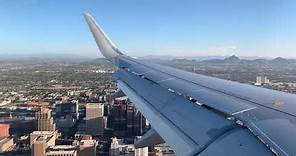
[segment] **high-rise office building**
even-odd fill
[[[139,136],[143,134],[149,127],[144,116],[141,113],[141,112],[136,109],[132,103],[128,101],[127,97],[118,97],[120,98],[115,98],[111,103],[110,116],[108,116],[108,127],[112,128],[117,136],[126,137]]]
[[[79,116],[78,109],[78,102],[74,100],[72,101],[70,101],[58,104],[55,105],[55,120],[56,126],[59,131],[65,135],[70,135],[74,133],[75,133],[75,128],[73,128],[75,125],[77,121]]]
[[[54,122],[53,118],[51,114],[51,110],[47,108],[41,108],[41,110],[36,113],[35,116],[37,120],[37,127],[38,131],[55,131],[56,127],[55,123]]]
[[[46,156],[46,149],[50,146],[54,146],[57,135],[55,131],[35,131],[30,134],[31,156]]]
[[[35,140],[34,141],[32,145],[32,150],[31,155],[34,156],[46,156],[47,140],[47,138],[43,137],[39,137]]]
[[[55,115],[57,118],[62,117],[68,115],[72,116],[74,119],[78,119],[79,114],[78,111],[78,101],[72,100],[74,101],[68,101],[63,103],[57,104],[55,106]]]
[[[34,132],[30,134],[30,142],[32,150],[31,153],[32,156],[95,156],[96,154],[97,141],[91,138],[93,137],[89,135],[84,135],[75,139],[72,145],[55,145],[55,141],[57,137],[57,131],[53,132],[54,131],[34,131]]]
[[[104,105],[101,103],[88,103],[86,106],[86,133],[95,136],[102,136],[104,131],[105,126],[104,111]]]
[[[125,134],[126,128],[126,108],[127,98],[116,98],[112,103],[111,105],[110,116],[108,116],[108,121],[110,121],[108,125],[108,126],[114,130],[117,135],[122,136]]]
[[[145,130],[146,122],[145,124],[146,120],[144,117],[133,105],[134,104],[128,103],[126,109],[126,136],[130,137],[133,136],[139,136],[143,134]]]

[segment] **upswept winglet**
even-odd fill
[[[103,56],[110,60],[111,61],[116,57],[122,54],[111,41],[108,37],[103,31],[101,27],[97,24],[93,17],[88,13],[84,13],[86,14],[83,14],[88,25],[90,29],[101,52]]]

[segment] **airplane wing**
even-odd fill
[[[164,141],[171,146],[177,155],[292,155],[296,155],[296,95],[258,87],[240,83],[192,73],[169,67],[140,60],[124,55],[108,38],[100,27],[89,14],[84,14],[85,18],[96,41],[102,54],[117,66],[118,70],[114,73],[113,77],[117,82],[120,89],[124,92],[147,119],[150,123],[153,129],[142,137],[147,140],[142,140],[140,147],[149,143]],[[160,139],[151,139],[152,136],[160,136]]]

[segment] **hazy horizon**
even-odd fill
[[[0,54],[0,60],[3,59],[24,59],[37,58],[44,59],[49,58],[53,60],[56,59],[76,59],[87,60],[105,58],[101,55],[89,56],[85,56],[77,54],[57,53],[42,53],[28,54],[25,53],[17,55],[9,54]],[[172,55],[160,55],[162,54],[156,55],[132,55],[131,57],[141,58],[156,59],[174,59],[178,58],[191,59],[205,60],[218,59],[222,59],[233,56],[234,55],[241,59],[253,60],[256,59],[274,59],[280,57],[280,56],[273,57],[255,56],[246,56],[238,55],[234,53],[235,54],[227,55],[192,55],[184,56]],[[296,57],[283,57],[281,58],[290,59],[296,59]]]

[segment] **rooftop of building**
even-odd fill
[[[134,144],[132,143],[126,142],[125,139],[118,139],[115,137],[111,138],[112,141],[111,144],[117,144],[119,148],[123,148],[124,147],[134,149]]]
[[[56,151],[47,151],[46,154],[54,155],[55,154],[74,154],[78,152],[75,150],[58,150]]]
[[[0,145],[2,145],[6,143],[11,140],[13,139],[9,137],[0,137]]]
[[[29,135],[51,135],[55,134],[55,131],[34,131]]]
[[[39,141],[44,141],[48,142],[52,137],[53,139],[53,135],[45,135],[43,136],[39,136],[34,140]]]
[[[124,97],[118,97],[114,99],[116,100],[127,100],[129,98],[126,96],[122,96]]]
[[[50,147],[48,149],[53,151],[58,150],[75,150],[76,148],[76,146],[72,145],[56,145],[52,146],[48,146]]]
[[[40,111],[36,113],[51,113],[51,109],[50,109],[46,107],[41,107]]]
[[[87,102],[86,107],[95,107],[93,108],[101,107],[105,104],[103,103],[88,103]]]
[[[92,146],[96,145],[97,141],[96,143],[96,140],[81,140],[80,143],[80,145],[85,146]]]
[[[97,144],[97,141],[92,139],[92,136],[91,135],[81,134],[82,135],[77,135],[76,140],[74,140],[73,145],[86,146],[93,146]]]
[[[83,135],[81,139],[84,140],[92,140],[92,136],[90,135]]]
[[[11,125],[7,124],[1,124],[0,122],[0,127],[3,127],[1,128],[5,127],[9,127]]]

